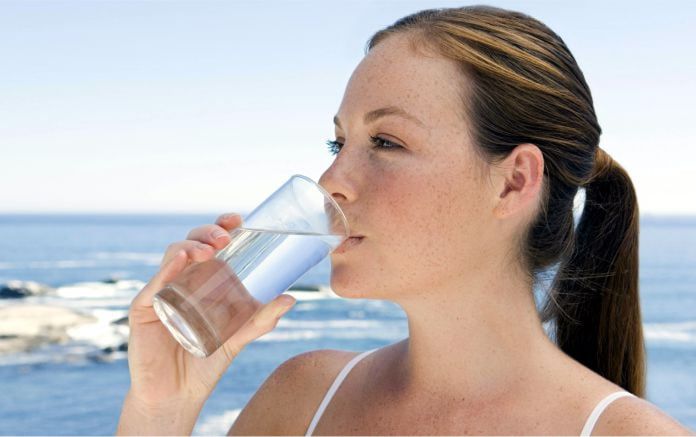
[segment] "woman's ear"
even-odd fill
[[[541,151],[535,144],[525,143],[519,145],[500,163],[495,166],[495,185],[498,195],[495,200],[494,217],[503,218],[518,214],[535,210],[542,186],[544,170],[544,159]]]

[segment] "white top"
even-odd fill
[[[339,387],[347,375],[358,362],[371,353],[379,348],[375,348],[364,352],[356,356],[349,361],[339,373],[320,404],[306,432],[305,436],[310,436],[314,430],[326,408]],[[588,417],[581,432],[580,436],[590,436],[597,421],[602,413],[609,404],[620,397],[629,396],[635,396],[631,393],[624,390],[612,393],[601,400],[596,406]]]
[[[319,406],[313,418],[305,435],[310,436],[314,430],[322,415],[338,388],[352,368],[363,358],[379,348],[376,348],[362,353],[356,356],[348,362],[335,379]]]
[[[631,393],[626,391],[618,391],[608,395],[599,402],[588,417],[582,430],[580,436],[590,436],[597,421],[602,413],[609,404],[615,400],[622,397],[629,396],[636,396]]]

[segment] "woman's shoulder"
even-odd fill
[[[651,402],[638,396],[621,396],[612,400],[601,412],[595,423],[591,435],[694,435],[692,431],[686,428]],[[576,373],[568,372],[568,381],[574,381],[574,390],[570,390],[577,398],[589,401],[583,409],[588,414],[604,400],[611,394],[627,390],[582,365],[575,367]]]
[[[303,352],[288,359],[278,366],[276,371],[297,374],[304,374],[309,371],[313,376],[318,372],[325,374],[333,374],[332,367],[338,366],[345,363],[346,360],[361,353],[361,352],[350,351],[334,349],[320,349]]]
[[[322,349],[304,352],[294,356],[281,363],[267,378],[240,413],[227,435],[276,435],[280,434],[291,435],[304,434],[320,402],[336,376],[349,360],[361,352],[330,349]]]
[[[593,435],[695,435],[693,431],[688,429],[650,402],[642,398],[634,396],[625,396],[610,403],[601,414],[592,432]]]

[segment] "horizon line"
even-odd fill
[[[136,211],[0,211],[0,216],[17,216],[24,215],[29,216],[52,215],[56,216],[99,215],[122,216],[127,215],[139,216],[168,215],[219,215],[225,213],[218,211],[160,211],[145,211],[140,210]],[[696,212],[644,212],[639,214],[640,218],[659,217],[688,218],[692,218],[696,219]],[[250,214],[251,210],[238,210],[226,212],[235,212],[244,215]]]

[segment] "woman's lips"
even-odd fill
[[[364,238],[364,236],[351,236],[342,242],[334,251],[334,253],[343,253],[360,244]]]

